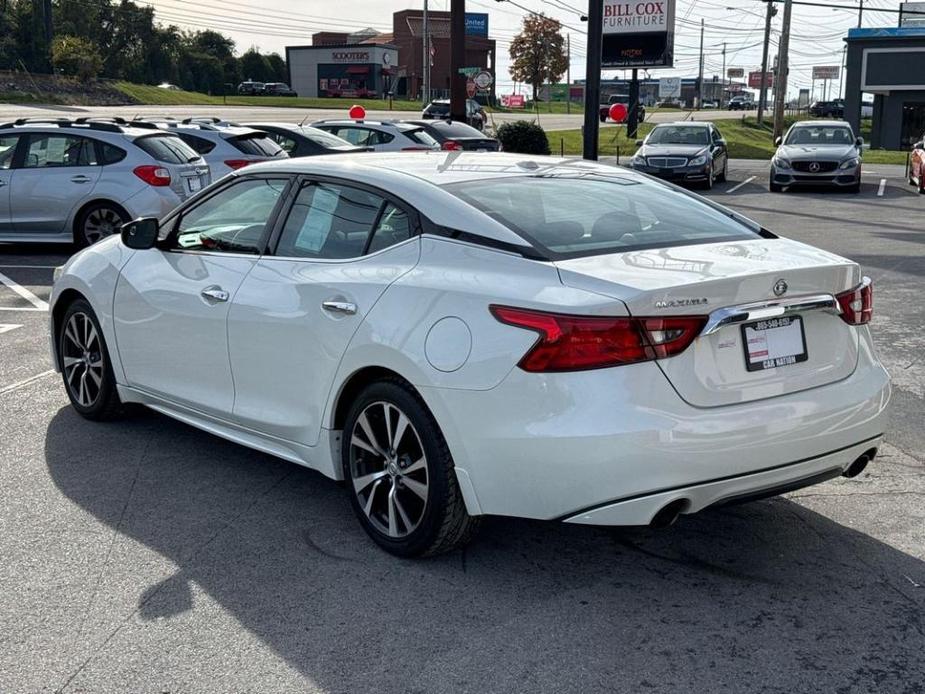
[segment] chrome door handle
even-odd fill
[[[72,176],[70,180],[75,183],[87,183],[91,181],[90,177],[83,175],[76,175]]]
[[[326,301],[322,303],[322,308],[330,312],[341,313],[347,315],[354,315],[357,311],[357,307],[354,303],[342,301]]]
[[[200,291],[201,295],[209,301],[220,302],[226,302],[229,298],[229,293],[226,291],[218,287],[208,287]]]

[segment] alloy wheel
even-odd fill
[[[412,533],[421,523],[427,506],[429,483],[427,460],[418,433],[406,414],[395,405],[384,401],[376,401],[366,406],[357,418],[350,436],[349,467],[353,489],[361,509],[374,528],[391,539],[403,538]]]
[[[120,231],[123,222],[118,212],[111,208],[107,207],[97,207],[90,211],[84,220],[83,227],[83,236],[89,246],[104,238]]]
[[[62,363],[66,383],[75,401],[83,407],[91,407],[100,396],[103,382],[104,368],[102,344],[98,333],[90,317],[83,312],[75,312],[70,316],[63,332]]]

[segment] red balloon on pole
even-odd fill
[[[616,103],[611,105],[608,112],[610,119],[618,123],[622,123],[626,118],[628,113],[627,108],[623,103]]]
[[[359,105],[353,105],[350,109],[348,113],[350,119],[357,120],[364,120],[366,113],[365,108]]]

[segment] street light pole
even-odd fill
[[[465,60],[465,0],[451,0],[451,79],[450,83],[451,119],[458,122],[466,123],[466,100],[467,96],[465,76],[461,73]]]
[[[423,5],[422,28],[422,65],[421,69],[422,77],[422,103],[425,107],[430,101],[430,77],[429,34],[429,23],[428,0],[424,0]]]
[[[588,25],[583,130],[583,159],[598,160],[598,147],[602,45],[603,13],[603,3],[599,0],[588,0]]]
[[[765,29],[761,70],[761,81],[759,101],[757,115],[757,122],[760,126],[763,122],[764,114],[767,104],[767,83],[768,57],[770,38],[772,17],[774,16],[774,9],[773,2],[769,0],[767,4],[765,22]]]

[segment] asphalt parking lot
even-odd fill
[[[0,692],[594,692],[924,692],[925,688],[925,423],[925,199],[905,184],[901,166],[868,166],[861,194],[805,192],[767,193],[767,163],[732,161],[729,181],[707,194],[781,234],[854,258],[875,281],[875,342],[894,380],[893,423],[877,461],[855,480],[840,479],[773,499],[684,517],[670,530],[614,530],[494,518],[467,550],[428,561],[401,561],[375,548],[356,523],[343,489],[321,475],[239,447],[143,409],[110,425],[85,422],[71,410],[47,352],[46,311],[53,268],[67,257],[68,248],[0,246]]]

